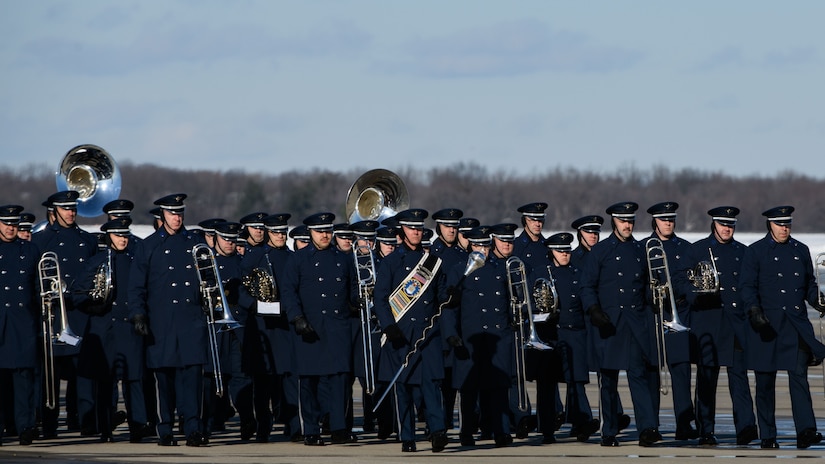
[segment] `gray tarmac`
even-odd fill
[[[354,444],[311,447],[288,442],[278,425],[273,433],[274,442],[264,444],[243,442],[239,438],[237,416],[227,423],[227,431],[215,434],[208,447],[194,448],[183,446],[183,437],[177,437],[182,445],[174,447],[159,447],[152,439],[140,444],[129,444],[127,427],[122,424],[115,432],[115,443],[98,443],[95,437],[85,437],[59,430],[59,437],[52,440],[40,440],[28,447],[18,446],[16,438],[6,437],[0,451],[0,462],[27,464],[45,462],[56,464],[71,463],[245,463],[332,463],[336,464],[438,462],[477,464],[491,463],[506,464],[549,462],[605,463],[636,462],[653,459],[676,463],[739,458],[749,463],[774,462],[778,459],[803,459],[807,462],[825,462],[825,442],[803,450],[797,449],[786,376],[779,374],[776,391],[778,438],[781,448],[777,450],[761,450],[756,440],[749,446],[736,446],[726,377],[723,370],[719,384],[716,434],[720,442],[718,447],[698,447],[695,440],[675,441],[673,435],[675,427],[670,396],[662,396],[660,419],[664,440],[653,447],[638,447],[638,436],[633,424],[619,436],[620,448],[599,447],[599,436],[594,436],[585,444],[568,437],[569,425],[565,425],[556,435],[558,442],[551,445],[541,445],[541,435],[535,434],[506,448],[494,448],[492,441],[479,441],[476,448],[464,448],[458,444],[458,429],[450,430],[451,442],[442,453],[432,453],[429,443],[424,440],[424,424],[419,424],[418,453],[401,453],[401,444],[393,440],[381,441],[372,433],[360,433],[360,441]],[[825,430],[825,398],[821,367],[813,367],[808,374],[819,431]],[[620,387],[623,403],[632,417],[631,403],[626,380],[622,379]],[[597,414],[597,388],[594,380],[588,387],[588,395]],[[356,420],[360,417],[360,391],[355,388]]]

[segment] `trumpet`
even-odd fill
[[[44,364],[44,379],[46,387],[46,406],[50,409],[54,409],[56,405],[57,394],[54,384],[55,377],[54,358],[54,345],[64,345],[77,346],[83,338],[74,334],[69,325],[67,311],[63,294],[66,286],[62,281],[58,258],[55,252],[45,252],[38,263],[42,315]],[[57,302],[60,319],[60,333],[55,335],[52,323],[55,317],[54,310],[55,301]]]
[[[516,360],[515,364],[516,372],[518,407],[520,411],[526,412],[529,408],[526,385],[526,362],[525,349],[535,349],[541,351],[552,350],[553,348],[539,339],[533,320],[533,309],[528,289],[525,265],[520,258],[511,255],[506,262],[506,266],[511,303],[513,321],[517,328],[514,335]],[[529,334],[525,334],[525,310],[529,329]]]
[[[207,328],[212,366],[216,385],[216,395],[222,397],[224,393],[223,381],[221,372],[220,353],[217,337],[218,331],[227,331],[242,327],[233,317],[229,308],[218,269],[213,252],[206,244],[197,244],[191,249],[198,275],[199,283],[205,306],[207,321]],[[215,321],[215,312],[222,312],[222,319]],[[223,325],[220,330],[216,329],[217,324]]]
[[[710,261],[701,261],[697,263],[694,269],[688,269],[687,274],[688,278],[695,288],[694,292],[699,293],[717,293],[720,289],[720,279],[712,249],[708,248]]]
[[[371,336],[373,332],[372,317],[372,309],[374,304],[373,293],[375,282],[375,264],[372,249],[366,245],[359,245],[354,247],[352,253],[358,277],[359,298],[362,303],[360,310],[363,355],[365,370],[365,384],[364,389],[367,394],[372,395],[375,391],[375,377],[373,345]]]
[[[549,279],[543,278],[536,279],[533,286],[533,298],[535,299],[537,307],[541,313],[545,313],[554,314],[558,312],[559,304],[558,294],[550,265],[547,268]]]
[[[660,390],[663,395],[667,395],[669,391],[665,369],[667,369],[667,350],[664,341],[664,334],[688,331],[690,329],[681,323],[674,298],[667,258],[662,242],[657,238],[650,238],[646,244],[646,256],[654,305],[658,308],[657,325],[661,325],[661,331],[658,327],[655,331],[658,360],[660,368]],[[665,320],[664,308],[666,304],[670,307],[673,318],[669,321]]]

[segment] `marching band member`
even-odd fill
[[[215,234],[216,236],[215,226],[220,223],[226,222],[226,219],[220,218],[211,218],[199,222],[198,225],[202,230],[205,243],[211,248],[215,249]]]
[[[692,263],[713,259],[713,269],[718,270],[719,288],[713,292],[688,291],[687,296],[690,303],[692,337],[696,341],[695,354],[697,374],[695,387],[697,424],[700,434],[699,445],[714,446],[719,443],[715,435],[716,393],[720,366],[726,366],[732,405],[737,445],[746,445],[758,437],[745,359],[745,350],[748,324],[739,293],[740,269],[746,246],[735,239],[734,234],[739,209],[731,206],[720,206],[707,211],[711,218],[711,235],[694,243],[691,249]]]
[[[268,442],[275,418],[284,424],[284,435],[294,442],[302,442],[304,438],[301,432],[299,410],[299,387],[295,364],[293,347],[295,335],[290,328],[286,314],[264,314],[256,311],[255,317],[250,316],[245,323],[245,333],[248,341],[255,344],[253,349],[255,412],[258,423],[256,442]],[[261,256],[257,263],[252,262],[246,256],[242,263],[244,275],[248,275],[256,268],[262,268],[271,274],[274,282],[275,301],[279,301],[279,290],[284,277],[286,263],[292,253],[287,244],[289,213],[275,213],[264,218],[263,222],[267,232],[267,253]]]
[[[348,223],[340,223],[333,226],[333,232],[334,246],[340,251],[344,253],[351,253],[355,236]]]
[[[51,251],[57,253],[64,282],[69,286],[83,269],[88,261],[97,251],[97,238],[92,234],[83,230],[76,224],[78,192],[70,190],[58,192],[50,196],[47,201],[53,211],[55,222],[33,235],[33,241],[41,252]],[[67,425],[70,430],[80,426],[82,435],[92,435],[96,433],[94,417],[78,417],[78,403],[82,397],[86,401],[93,403],[91,380],[77,377],[77,356],[81,347],[61,344],[55,346],[55,391],[59,391],[59,378],[66,378],[68,382],[66,392],[66,403]],[[43,438],[53,438],[57,436],[57,424],[59,409],[56,405],[55,409],[43,408]],[[66,299],[69,326],[80,332],[87,326],[89,316],[73,307],[70,297]],[[59,320],[55,320],[55,326],[59,325]]]
[[[265,246],[267,241],[266,230],[262,220],[269,214],[264,212],[257,212],[248,214],[241,218],[239,222],[243,225],[243,231],[241,235],[245,234],[247,241],[245,248],[244,257],[248,254],[252,254],[252,260],[257,261],[263,253],[267,251]]]
[[[509,446],[513,441],[510,431],[509,402],[509,391],[515,358],[506,261],[507,257],[493,255],[490,250],[492,242],[490,226],[479,226],[466,234],[472,251],[477,251],[485,256],[486,264],[467,277],[459,287],[466,263],[454,263],[449,270],[447,279],[448,287],[456,288],[457,296],[451,303],[454,309],[445,311],[442,321],[443,334],[455,353],[453,385],[461,391],[461,425],[460,438],[462,446],[475,446],[473,435],[477,429],[479,415],[485,419],[494,438],[496,447]],[[512,231],[501,230],[505,234]]]
[[[690,243],[675,234],[676,211],[679,205],[675,202],[661,202],[650,207],[646,210],[652,217],[652,230],[651,238],[660,240],[667,258],[667,266],[671,274],[659,280],[663,282],[670,279],[679,320],[686,327],[690,327],[690,314],[685,294],[690,291],[686,282],[687,259],[690,254]],[[695,419],[691,390],[690,331],[664,332],[664,341],[666,349],[668,367],[671,377],[673,407],[676,420],[675,440],[685,440],[699,438],[699,433],[691,424]],[[676,316],[671,313],[669,305],[664,303],[662,310],[666,320],[669,315],[671,320]]]
[[[558,310],[544,321],[535,323],[540,339],[546,341],[556,340],[554,355],[560,358],[564,381],[567,386],[566,402],[568,420],[572,425],[569,435],[584,443],[599,429],[599,419],[593,419],[590,404],[584,387],[589,381],[589,372],[587,360],[588,342],[584,311],[581,304],[579,284],[581,277],[581,271],[571,263],[571,247],[573,235],[564,231],[550,236],[545,241],[550,262],[547,267],[534,270],[529,282],[542,278],[554,283],[558,296]],[[538,394],[537,407],[539,414],[539,427],[547,442],[553,435],[553,424],[544,425],[542,419],[542,398],[548,397]],[[544,417],[551,417],[555,422],[555,414],[544,414]],[[537,381],[537,391],[541,384],[540,380],[546,380],[539,377]]]
[[[306,225],[302,224],[295,227],[289,233],[289,237],[293,239],[293,248],[295,252],[309,245],[311,241],[309,231]]]
[[[576,230],[578,246],[571,252],[570,264],[580,269],[583,265],[582,261],[600,239],[601,228],[604,222],[604,218],[599,215],[587,215],[573,221],[571,227]]]
[[[346,429],[347,382],[352,368],[352,340],[349,318],[350,306],[358,306],[357,280],[353,275],[353,265],[350,258],[331,245],[334,213],[322,212],[307,217],[304,222],[310,232],[311,244],[291,255],[286,265],[281,297],[283,305],[296,333],[301,336],[295,346],[297,372],[300,377],[300,407],[305,445],[314,446],[323,445],[320,423],[323,412],[319,397],[319,386],[323,383],[328,387],[329,399],[327,405],[333,444],[351,442],[351,435]]]
[[[4,416],[12,419],[18,431],[19,445],[30,446],[37,435],[35,419],[40,389],[35,384],[35,370],[38,364],[38,345],[40,326],[40,303],[37,297],[39,291],[38,262],[40,254],[35,244],[18,238],[18,226],[23,207],[16,205],[0,206],[0,271],[5,289],[0,294],[0,373],[9,376],[13,392],[12,402],[0,402],[0,418],[0,445],[4,426]],[[14,406],[9,410],[5,405]]]
[[[121,380],[131,443],[138,443],[144,438],[152,436],[154,432],[149,424],[142,383],[144,372],[144,337],[137,334],[129,317],[128,288],[133,255],[129,243],[132,235],[130,229],[131,219],[125,216],[105,222],[100,228],[106,235],[107,250],[92,257],[74,284],[74,304],[89,315],[89,328],[85,332],[79,355],[78,375],[92,380],[94,388],[93,402],[83,402],[79,404],[82,415],[96,411],[101,443],[114,441],[111,432],[117,424],[112,422],[117,410],[117,381]],[[107,267],[112,280],[109,301],[93,298],[90,290],[103,290],[95,287],[102,267],[104,273]]]
[[[740,283],[742,297],[752,330],[748,331],[747,352],[748,367],[755,371],[757,416],[762,448],[779,448],[776,438],[775,405],[776,371],[787,370],[793,416],[797,437],[797,448],[804,449],[821,442],[822,436],[817,429],[807,377],[808,366],[821,364],[825,355],[825,346],[816,339],[808,317],[807,302],[823,315],[825,308],[821,304],[809,248],[791,236],[792,214],[795,209],[791,206],[778,206],[762,213],[766,218],[767,235],[748,247],[743,258]]]
[[[433,213],[432,217],[436,225],[435,231],[438,236],[433,242],[429,252],[442,259],[444,267],[448,270],[458,264],[466,263],[467,252],[458,245],[458,227],[464,212],[456,208],[445,208]],[[447,430],[453,428],[455,404],[457,389],[453,387],[452,374],[454,359],[454,352],[445,340],[443,346],[445,353],[445,370],[444,379],[441,386],[445,413],[445,426]]]
[[[457,229],[457,245],[459,249],[469,254],[469,241],[466,237],[466,233],[476,227],[481,225],[479,219],[468,217],[462,217],[459,221]]]
[[[605,212],[611,216],[612,234],[594,246],[586,260],[582,280],[581,298],[592,325],[598,329],[599,335],[596,346],[601,376],[602,446],[619,446],[616,436],[619,430],[617,405],[619,370],[626,370],[635,414],[640,446],[650,446],[662,439],[657,427],[658,420],[653,398],[659,392],[651,386],[649,370],[656,365],[656,358],[651,341],[654,325],[653,316],[646,306],[645,297],[648,281],[645,252],[632,235],[638,206],[635,202],[621,202],[608,207]]]
[[[395,215],[403,242],[394,252],[382,260],[377,272],[375,291],[375,311],[387,340],[381,350],[378,381],[391,382],[418,338],[426,335],[409,364],[400,374],[394,386],[396,398],[402,452],[416,452],[415,433],[415,410],[417,399],[422,399],[430,434],[433,452],[441,452],[448,444],[440,387],[444,373],[441,335],[437,320],[432,320],[439,308],[439,301],[446,299],[444,282],[445,278],[440,259],[424,252],[421,246],[424,222],[428,215],[424,209],[407,209]],[[432,329],[424,330],[432,324]]]
[[[396,229],[393,227],[388,227],[384,226],[378,228],[376,231],[376,268],[382,259],[386,257],[394,251],[398,245],[398,235]]]
[[[34,214],[26,212],[22,212],[20,216],[20,222],[18,225],[18,238],[27,241],[32,241],[32,229],[36,218]]]
[[[158,408],[157,436],[159,446],[172,446],[177,444],[172,431],[176,411],[183,416],[186,446],[205,446],[207,442],[201,431],[202,370],[207,361],[207,323],[202,306],[198,272],[193,263],[192,248],[202,240],[183,226],[186,194],[173,194],[158,199],[153,203],[160,207],[163,222],[161,227],[143,240],[136,251],[130,275],[129,298],[130,315],[137,333],[146,336],[146,365],[155,374]]]

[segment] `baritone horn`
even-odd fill
[[[398,212],[409,208],[410,199],[407,187],[398,175],[386,169],[373,169],[363,174],[353,183],[348,192],[346,202],[346,215],[350,224],[364,220],[376,220],[380,222],[384,219],[393,216]]]
[[[669,394],[669,385],[667,381],[667,350],[664,338],[665,334],[689,331],[688,327],[684,326],[680,321],[671,283],[671,276],[668,265],[667,256],[662,243],[658,238],[650,238],[645,245],[650,284],[653,297],[653,303],[658,311],[656,318],[657,324],[655,331],[658,359],[660,370],[660,392],[664,395]],[[665,320],[665,308],[666,304],[670,308],[673,318],[669,321]]]
[[[508,281],[508,289],[510,294],[512,318],[515,325],[514,339],[516,360],[515,364],[517,388],[518,409],[523,412],[529,410],[528,397],[526,386],[526,360],[525,349],[535,349],[541,351],[552,350],[553,348],[538,338],[533,318],[533,311],[524,262],[519,257],[511,256],[506,260],[506,266]],[[525,329],[525,316],[529,327]],[[524,332],[529,330],[529,334]]]
[[[101,147],[90,144],[83,144],[73,148],[66,153],[58,165],[58,169],[55,174],[58,191],[73,190],[79,192],[77,211],[80,216],[93,217],[102,214],[102,207],[107,203],[118,198],[121,190],[121,176],[120,171],[115,161],[109,153]]]
[[[44,376],[46,405],[50,410],[56,407],[57,393],[55,386],[54,345],[64,345],[77,346],[83,338],[74,334],[69,325],[67,311],[64,298],[65,285],[62,280],[57,253],[49,251],[44,253],[38,263],[42,316],[44,364]],[[55,335],[53,324],[55,317],[55,303],[59,312],[60,332]]]

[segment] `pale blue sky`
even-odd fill
[[[0,166],[55,165],[70,147],[90,142],[106,148],[119,161],[150,162],[170,167],[268,172],[323,167],[335,170],[443,166],[466,161],[519,174],[569,167],[598,171],[658,165],[769,176],[786,169],[825,179],[825,27],[825,2],[817,1],[415,1],[24,1],[0,0]]]

